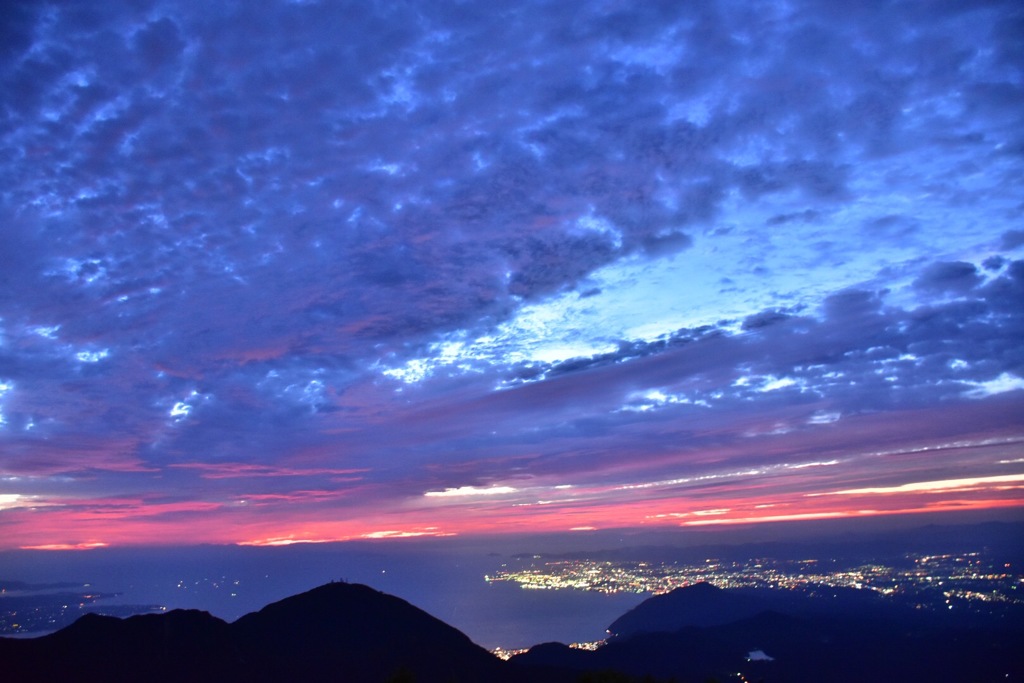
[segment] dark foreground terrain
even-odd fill
[[[646,601],[612,624],[610,642],[596,651],[581,651],[556,643],[542,644],[505,663],[470,641],[464,634],[400,599],[358,584],[332,583],[270,605],[229,624],[203,611],[185,610],[120,618],[88,614],[61,631],[34,639],[0,639],[0,659],[6,681],[313,681],[450,683],[454,682],[671,681],[762,681],[766,683],[812,681],[1024,681],[1024,628],[1019,614],[961,624],[957,620],[862,605],[832,613],[810,598],[740,594],[699,583]]]
[[[518,665],[556,667],[562,670],[591,671],[614,670],[638,679],[647,676],[660,680],[693,681],[763,681],[767,683],[826,681],[831,683],[927,681],[1024,681],[1024,624],[1019,613],[1009,615],[1004,611],[988,620],[975,615],[968,624],[950,615],[923,614],[875,601],[854,599],[858,592],[815,598],[787,595],[781,591],[750,592],[722,590],[707,584],[697,584],[651,598],[612,623],[608,643],[595,651],[580,651],[555,643],[539,645],[511,660]]]
[[[385,681],[459,682],[512,680],[505,671],[510,667],[470,641],[464,634],[400,599],[358,584],[332,583],[269,605],[230,624],[199,610],[183,610],[135,616],[125,619],[89,614],[57,633],[33,639],[0,639],[0,659],[6,680],[57,681],[332,681],[374,682]]]

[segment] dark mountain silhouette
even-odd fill
[[[767,601],[743,594],[723,590],[709,583],[701,582],[689,586],[677,588],[668,593],[649,598],[613,622],[606,630],[616,638],[626,638],[642,632],[671,632],[687,626],[710,626],[728,623],[752,616],[769,608]]]
[[[543,644],[511,659],[516,666],[548,672],[559,671],[567,681],[586,672],[619,671],[638,680],[648,676],[679,681],[731,680],[740,671],[750,681],[776,682],[825,680],[835,683],[870,681],[993,681],[1024,680],[1024,627],[1022,620],[992,620],[985,625],[907,612],[898,606],[886,612],[873,602],[867,611],[860,603],[839,599],[840,608],[830,614],[826,607],[834,602],[804,594],[793,598],[771,590],[752,595],[699,584],[649,599],[614,622],[608,630],[618,634],[596,652],[575,650],[559,644]],[[780,609],[757,610],[766,605]]]
[[[947,619],[949,615],[925,617],[915,606],[917,602],[893,596],[884,597],[877,592],[846,587],[781,590],[747,588],[721,589],[704,581],[649,598],[613,622],[607,629],[614,639],[623,639],[645,632],[672,632],[687,626],[707,627],[730,623],[768,611],[809,618],[842,616],[869,619],[899,620],[911,624]],[[957,621],[962,624],[967,619],[974,625],[983,625],[992,616],[981,613],[976,615],[957,614]]]
[[[272,680],[316,680],[325,671],[334,672],[334,680],[338,679],[337,672],[358,672],[358,676],[340,680],[380,681],[401,672],[411,675],[417,683],[429,682],[504,680],[507,676],[505,664],[473,642],[461,632],[401,599],[361,585],[335,583],[271,604],[257,612],[246,615],[231,625],[233,635],[251,651],[259,653],[265,676]]]
[[[0,639],[0,660],[5,680],[68,681],[331,681],[378,683],[391,680],[436,683],[518,680],[511,667],[470,641],[464,634],[400,599],[358,584],[332,583],[272,604],[229,625],[205,612],[186,610],[121,619],[90,614],[54,634],[33,639]]]
[[[85,681],[90,680],[133,681],[149,675],[156,681],[187,680],[195,675],[197,680],[211,681],[229,674],[244,663],[230,638],[229,625],[205,612],[194,610],[176,610],[163,614],[141,615],[124,619],[87,613],[71,625],[51,635],[25,640],[0,639],[0,660],[9,680]]]

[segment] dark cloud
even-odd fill
[[[964,292],[977,286],[982,280],[975,265],[970,263],[960,262],[941,262],[929,265],[915,281],[915,286],[924,289],[940,291]]]
[[[1006,251],[1012,250],[1024,245],[1024,230],[1010,230],[1002,234],[1001,248]]]
[[[36,11],[38,7],[36,3],[12,1],[6,7],[0,18],[0,59],[7,61],[23,54],[32,45],[32,29],[36,19]]]
[[[834,165],[812,161],[796,160],[783,165],[767,164],[742,169],[739,174],[738,185],[743,192],[752,198],[756,198],[768,193],[775,193],[798,189],[815,199],[838,199],[845,195],[846,169]]]
[[[997,271],[1003,268],[1008,263],[1007,259],[1001,256],[992,256],[987,258],[983,261],[982,265],[986,270]]]
[[[823,309],[826,318],[832,321],[853,321],[864,320],[874,316],[880,311],[883,301],[880,293],[856,289],[852,289],[837,293],[828,297],[824,302]]]
[[[596,266],[608,262],[616,249],[608,240],[571,237],[559,239],[554,235],[514,242],[508,245],[508,260],[512,273],[509,290],[511,294],[528,298],[556,291],[558,287],[573,283],[594,270]]]
[[[167,17],[150,23],[135,35],[135,46],[144,64],[151,69],[158,69],[176,60],[181,54],[186,46],[176,23]]]
[[[746,331],[753,331],[786,321],[790,316],[782,312],[771,310],[773,311],[764,311],[750,316],[743,321],[742,328]]]
[[[821,212],[811,209],[807,209],[803,211],[785,214],[781,214],[771,217],[766,221],[766,225],[774,226],[775,225],[782,225],[793,221],[812,222],[818,219],[822,216]]]
[[[687,234],[674,232],[661,235],[654,235],[646,238],[643,243],[645,252],[653,256],[661,256],[684,250],[692,245],[692,240]]]
[[[920,224],[911,217],[900,215],[887,215],[868,221],[864,227],[869,234],[875,236],[883,236],[887,238],[907,238],[920,229]]]

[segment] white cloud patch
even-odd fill
[[[814,467],[833,466],[838,465],[841,461],[834,459],[826,461],[818,461],[794,464],[785,464],[782,466],[786,469],[792,469],[796,470]]]
[[[170,412],[171,417],[182,418],[187,416],[191,411],[192,407],[188,404],[184,402],[175,403]]]
[[[696,516],[715,516],[722,515],[726,514],[731,511],[731,508],[714,508],[716,509],[695,510],[692,514]]]
[[[456,488],[448,488],[441,491],[429,491],[424,494],[427,497],[465,497],[486,496],[501,495],[517,493],[518,489],[507,486],[477,487],[472,486],[465,486]]]
[[[76,353],[75,356],[78,361],[85,363],[96,363],[108,357],[110,354],[108,348],[95,351],[81,351]]]
[[[19,501],[24,497],[18,494],[0,494],[0,510],[9,509],[19,507]]]
[[[990,476],[907,483],[902,485],[881,487],[868,487],[842,490],[824,493],[805,494],[809,497],[836,495],[857,495],[911,493],[921,492],[930,493],[938,493],[959,490],[969,490],[979,488],[987,488],[993,485],[1024,482],[1024,474]]]
[[[57,333],[60,329],[62,325],[54,325],[50,326],[36,326],[29,328],[31,332],[41,337],[52,340],[57,338]]]
[[[452,536],[457,535],[451,532],[446,532],[437,527],[427,527],[423,528],[407,530],[384,530],[371,532],[363,534],[359,537],[369,539],[393,539],[423,537],[425,536],[436,537]]]
[[[759,391],[764,392],[774,391],[797,385],[797,381],[791,378],[786,377],[780,378],[776,378],[771,375],[764,379],[763,384],[759,387]]]
[[[185,399],[175,402],[169,411],[169,415],[175,423],[180,423],[190,416],[198,405],[211,400],[212,396],[208,394],[202,394],[193,389]]]
[[[981,382],[968,382],[975,387],[963,393],[966,398],[979,399],[1012,391],[1024,389],[1024,378],[1004,372],[999,376],[992,380]]]
[[[818,425],[835,423],[841,419],[841,413],[837,411],[820,411],[813,414],[808,420],[808,424]]]
[[[653,389],[643,392],[638,392],[630,395],[627,403],[619,410],[623,412],[646,412],[672,405],[693,405],[707,408],[712,406],[709,402],[703,399],[692,399],[682,393],[672,394],[659,389]]]

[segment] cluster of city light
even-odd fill
[[[484,575],[487,582],[514,582],[524,589],[541,590],[570,589],[611,593],[659,594],[699,582],[706,582],[721,588],[756,588],[803,589],[820,587],[868,590],[884,595],[907,594],[924,590],[941,590],[947,599],[1024,604],[1024,575],[1005,564],[996,566],[976,553],[921,556],[904,555],[905,569],[875,562],[843,567],[836,560],[779,560],[763,558],[740,561],[724,561],[710,558],[691,564],[627,561],[567,560],[544,561],[537,557],[527,566],[514,570],[505,565],[495,575]]]
[[[509,648],[497,647],[491,650],[491,653],[503,660],[510,660],[513,656],[527,652],[531,648]],[[590,651],[595,651],[606,643],[606,639],[597,641],[579,642],[573,642],[568,645],[569,648]]]
[[[41,596],[39,604],[14,607],[0,603],[0,635],[41,633],[64,627],[86,612],[95,612],[112,616],[125,617],[142,613],[164,612],[168,607],[160,605],[116,605],[100,606],[97,601],[116,597],[117,594],[83,593],[63,596],[59,594],[47,598]]]
[[[41,633],[63,628],[88,611],[112,616],[125,617],[136,614],[165,612],[168,608],[164,605],[152,604],[109,604],[112,599],[119,597],[119,593],[76,592],[64,594],[44,594],[37,596],[37,605],[14,607],[15,603],[0,601],[0,635]],[[213,590],[225,591],[233,598],[238,596],[241,580],[223,576],[215,578],[204,578],[195,580],[181,579],[174,584],[176,590],[203,594]],[[0,598],[11,596],[7,590],[0,588]],[[33,594],[12,591],[15,596],[29,597]],[[85,589],[91,584],[84,584]]]

